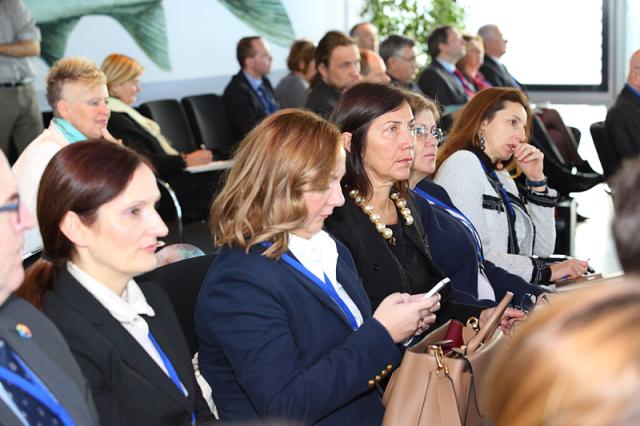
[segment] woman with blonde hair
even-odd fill
[[[636,277],[623,284],[611,284],[605,288],[598,286],[572,294],[568,297],[556,300],[543,310],[534,313],[529,320],[521,325],[490,365],[483,393],[488,395],[488,417],[494,426],[635,425],[640,424],[640,407],[636,401],[640,392],[640,367],[637,360],[640,349],[640,334],[637,329],[640,318],[640,284]]]
[[[209,163],[213,160],[212,152],[207,149],[200,149],[187,153],[180,153],[172,147],[171,143],[162,133],[159,125],[134,109],[132,105],[137,101],[137,96],[140,92],[140,77],[144,68],[131,57],[121,54],[113,53],[106,57],[101,66],[102,70],[106,76],[109,95],[108,103],[112,113],[107,127],[111,133],[122,140],[124,144],[152,161],[158,175],[169,183],[180,201],[187,219],[202,219],[206,217],[219,176],[218,172],[204,172],[193,174],[186,172],[185,168]],[[164,213],[167,207],[161,204],[160,210]]]
[[[523,92],[512,88],[490,88],[477,93],[462,109],[438,156],[438,164],[434,181],[446,189],[452,201],[462,213],[467,216],[479,234],[488,260],[534,284],[543,284],[563,278],[575,278],[587,271],[587,262],[572,259],[550,265],[538,257],[549,257],[555,248],[555,204],[558,192],[548,187],[543,168],[543,152],[528,143],[531,130],[531,114],[526,97]],[[524,185],[518,186],[513,176],[524,175]]]
[[[234,422],[243,421],[292,420],[306,425],[381,424],[384,409],[375,387],[401,360],[402,352],[398,344],[428,328],[435,319],[439,298],[395,293],[384,299],[373,314],[349,251],[323,230],[324,220],[344,201],[339,183],[345,171],[345,157],[338,128],[313,113],[301,110],[284,109],[268,117],[249,133],[239,147],[226,183],[211,209],[211,227],[215,244],[220,250],[205,279],[196,306],[196,331],[199,342],[199,364],[203,375],[212,386],[214,399],[222,420]]]

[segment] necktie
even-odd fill
[[[62,406],[55,402],[58,408],[63,411],[60,413],[54,413],[51,408],[18,383],[25,381],[33,386],[33,388],[38,390],[52,399],[49,392],[35,375],[9,346],[0,338],[0,367],[5,372],[0,375],[0,381],[5,390],[9,393],[16,407],[22,414],[26,420],[30,425],[49,425],[53,426],[64,425],[72,425],[73,423]]]
[[[266,113],[268,115],[276,111],[277,110],[277,106],[271,97],[264,89],[263,85],[260,85],[256,90]]]
[[[466,94],[468,99],[472,98],[475,94],[475,90],[473,89],[471,84],[460,71],[460,70],[456,68],[454,72],[454,74],[460,82]]]

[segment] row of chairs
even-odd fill
[[[603,171],[605,179],[607,179],[613,176],[619,167],[622,160],[615,147],[610,140],[606,129],[604,120],[591,124],[590,131]]]

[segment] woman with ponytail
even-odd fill
[[[154,174],[146,160],[130,150],[102,140],[94,140],[67,146],[56,154],[45,169],[38,192],[38,219],[44,246],[43,256],[30,268],[19,294],[42,310],[59,328],[90,384],[101,424],[118,425],[130,424],[187,425],[199,420],[211,419],[196,383],[187,345],[168,297],[157,284],[150,282],[137,283],[133,277],[156,268],[155,252],[159,237],[166,235],[167,229],[154,208],[160,196]]]

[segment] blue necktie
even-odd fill
[[[5,390],[9,393],[15,405],[30,425],[40,425],[60,426],[66,423],[47,406],[26,390],[4,377],[0,376],[0,381]],[[44,385],[37,379],[34,380],[33,373],[29,374],[25,369],[24,364],[3,339],[0,339],[0,367],[4,368],[15,375],[44,390]]]
[[[277,106],[269,94],[264,90],[263,85],[260,85],[256,90],[266,113],[268,115],[276,111],[277,110]]]

